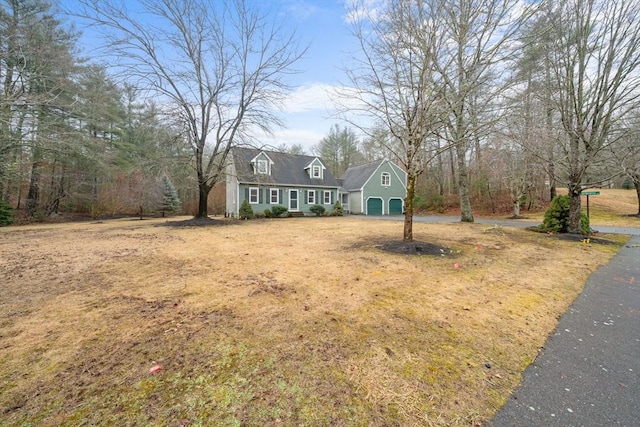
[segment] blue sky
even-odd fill
[[[347,22],[345,3],[353,0],[246,0],[250,6],[265,7],[270,11],[281,16],[288,27],[287,31],[295,31],[302,46],[308,46],[307,54],[294,66],[300,72],[290,77],[290,82],[296,89],[283,103],[283,110],[278,113],[286,127],[282,129],[274,129],[274,136],[258,135],[261,144],[274,146],[300,144],[309,152],[330,130],[333,124],[348,125],[337,117],[330,94],[334,88],[347,83],[343,70],[350,57],[358,51],[357,41],[351,34],[351,24]],[[85,36],[81,41],[84,52],[91,52],[91,44],[97,42],[91,37],[91,28],[84,28]],[[64,6],[73,9],[74,0],[60,0]]]
[[[330,95],[333,88],[347,83],[343,70],[348,64],[350,57],[357,53],[358,47],[356,39],[351,35],[351,24],[347,23],[344,1],[338,0],[279,0],[281,13],[286,13],[290,24],[295,27],[302,44],[309,45],[308,54],[296,65],[300,72],[292,78],[292,83],[296,85],[297,89],[285,104],[282,116],[288,128],[276,131],[272,141],[264,141],[273,145],[288,144],[301,144],[304,148],[309,148],[320,141],[329,131],[333,124],[348,125],[338,119]]]

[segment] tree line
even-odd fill
[[[377,126],[363,130],[402,164],[408,174],[408,196],[406,200],[405,240],[411,240],[411,216],[419,191],[419,177],[426,177],[442,198],[446,186],[456,187],[462,221],[473,221],[472,189],[490,201],[499,188],[504,188],[510,196],[516,216],[522,202],[537,197],[554,198],[556,186],[567,187],[570,200],[570,232],[580,233],[581,192],[586,188],[611,185],[625,176],[631,180],[638,192],[640,76],[640,4],[632,0],[568,0],[533,2],[514,0],[388,0],[380,8],[370,9],[366,1],[356,2],[351,13],[354,18],[354,31],[362,50],[346,72],[350,82],[349,97],[360,99],[361,113],[370,115]]]
[[[517,217],[521,206],[532,207],[553,199],[557,186],[567,187],[571,202],[571,230],[579,231],[581,190],[627,182],[640,194],[639,106],[640,102],[640,4],[630,0],[570,0],[531,2],[508,0],[385,0],[372,9],[370,1],[352,2],[353,33],[362,47],[345,69],[348,85],[349,111],[371,117],[371,127],[345,121],[351,127],[335,125],[314,149],[338,177],[348,166],[384,157],[395,160],[409,173],[404,238],[411,241],[413,208],[445,209],[455,197],[463,221],[474,221],[474,207],[502,211],[505,199]],[[290,89],[287,78],[306,49],[278,18],[244,1],[171,0],[122,2],[77,0],[73,10],[74,22],[85,22],[101,35],[95,58],[105,58],[103,66],[77,55],[79,35],[45,0],[4,0],[0,9],[0,199],[35,220],[60,212],[78,212],[96,215],[162,210],[163,200],[182,200],[181,210],[205,218],[225,201],[209,194],[222,181],[230,149],[237,145],[259,145],[255,130],[270,131],[281,124],[275,112],[281,99]],[[303,152],[302,146],[278,146],[280,150]],[[175,186],[176,196],[167,197],[166,190]],[[365,137],[358,140],[352,127]]]
[[[89,64],[77,55],[78,34],[70,27],[63,26],[48,3],[40,0],[10,0],[2,3],[0,10],[0,77],[2,88],[0,103],[0,198],[33,221],[62,212],[77,212],[95,215],[167,209],[163,202],[167,188],[173,187],[170,179],[180,184],[180,197],[186,201],[191,197],[192,178],[183,165],[189,162],[190,154],[179,123],[171,123],[155,102],[140,99],[140,89],[127,84],[117,84],[105,67]]]
[[[203,218],[209,214],[209,193],[222,180],[229,152],[234,145],[254,143],[255,129],[268,131],[279,124],[275,106],[289,89],[285,78],[302,53],[293,34],[286,34],[280,22],[240,1],[217,2],[168,0],[131,2],[77,0],[71,10],[60,12],[44,0],[8,0],[0,3],[0,77],[3,87],[0,110],[0,198],[35,220],[60,212],[80,212],[95,215],[165,210],[167,178],[183,203],[182,210]],[[80,36],[71,25],[62,22],[59,16],[73,16],[73,21],[91,28],[99,37],[90,62],[76,54]],[[225,209],[218,197],[216,207],[221,213]]]

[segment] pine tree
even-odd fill
[[[165,212],[170,213],[175,213],[181,209],[181,202],[179,198],[176,190],[170,179],[166,175],[162,175],[162,211],[164,216]]]
[[[9,225],[13,223],[13,212],[12,208],[9,203],[1,199],[0,200],[0,226]]]

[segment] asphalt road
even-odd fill
[[[633,236],[607,265],[603,266],[590,276],[582,292],[563,316],[535,360],[525,371],[521,383],[488,425],[492,427],[567,427],[640,426],[640,228],[595,227],[598,232],[628,234]],[[476,222],[495,225],[527,227],[536,223],[517,220],[490,220],[476,219]],[[414,217],[415,222],[460,222],[457,217]],[[402,217],[375,217],[388,220],[402,220]]]
[[[640,426],[640,236],[633,236],[611,261],[590,276],[583,291],[560,320],[555,331],[549,338],[534,362],[525,371],[520,387],[515,391],[489,425],[494,427],[573,426]]]
[[[493,219],[475,218],[475,222],[483,224],[504,226],[521,227],[539,226],[540,222],[534,222],[524,219],[520,220],[500,219]],[[592,226],[595,231],[603,233],[626,234],[634,236],[640,236],[640,228],[624,227]],[[439,223],[460,223],[460,216],[414,216],[414,222]],[[365,218],[385,220],[389,220],[402,221],[405,217],[401,215],[388,215],[384,216],[364,216]]]

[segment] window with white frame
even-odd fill
[[[386,187],[390,186],[390,174],[386,172],[383,172],[381,175],[381,185]]]
[[[279,198],[279,190],[276,188],[271,188],[270,191],[270,204],[278,204],[280,203]]]
[[[318,165],[313,165],[312,168],[312,178],[320,178],[322,177],[321,172],[321,167]]]
[[[249,187],[249,203],[252,204],[258,204],[259,202],[259,189],[255,187],[251,187],[250,189]]]
[[[307,204],[312,205],[313,205],[316,203],[315,198],[315,190],[308,190],[307,193]]]
[[[268,174],[268,164],[267,160],[263,159],[258,159],[257,162],[257,172],[260,174]]]
[[[332,194],[332,192],[327,190],[326,189],[323,193],[323,199],[324,204],[331,204]]]

